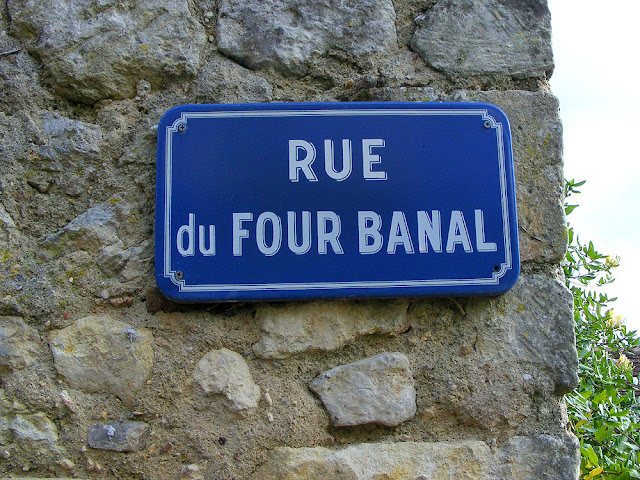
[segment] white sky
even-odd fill
[[[575,199],[580,206],[568,218],[583,241],[592,240],[599,252],[622,257],[621,266],[615,270],[616,281],[607,290],[610,296],[617,296],[618,300],[612,304],[617,314],[622,315],[630,329],[640,330],[640,313],[634,302],[640,281],[640,144],[640,0],[613,0],[603,3],[599,0],[548,0],[552,18],[553,44],[556,69],[550,82],[554,93],[559,98],[564,129],[565,178],[588,181]]]

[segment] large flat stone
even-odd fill
[[[349,364],[336,367],[317,376],[310,384],[310,389],[319,396],[329,413],[333,426],[350,426],[373,423],[389,426],[396,426],[414,417],[416,412],[416,396],[414,381],[407,357],[403,353],[385,353]]]
[[[534,365],[536,370],[549,373],[554,383],[556,393],[561,394],[570,392],[578,384],[578,360],[575,342],[574,321],[572,312],[573,298],[568,289],[559,281],[540,274],[523,276],[505,298],[505,309],[500,312],[495,312],[495,320],[498,331],[491,335],[484,335],[479,341],[477,347],[490,351],[494,349],[504,349],[504,345],[509,345],[508,354],[518,363]]]
[[[309,59],[315,55],[324,55],[332,48],[340,49],[356,57],[364,55],[387,52],[396,48],[395,14],[392,0],[366,0],[355,2],[343,2],[304,0],[264,0],[257,9],[254,3],[241,0],[221,0],[218,9],[218,47],[221,52],[249,68],[254,69],[272,67],[288,75],[302,76],[307,72]]]
[[[253,348],[258,357],[268,359],[280,359],[289,357],[293,354],[312,351],[329,351],[336,350],[353,341],[360,336],[374,334],[392,336],[408,329],[407,310],[408,306],[406,302],[372,301],[355,303],[356,302],[319,302],[291,303],[272,305],[260,305],[256,316],[262,323],[263,337]]]
[[[554,69],[551,45],[550,15],[546,0],[533,0],[526,2],[515,0],[441,0],[429,10],[415,19],[419,27],[412,38],[411,47],[430,65],[437,70],[458,75],[502,74],[523,77],[549,77]]]
[[[206,42],[205,30],[192,15],[187,0],[142,0],[129,5],[110,0],[98,2],[71,2],[61,3],[55,0],[12,0],[7,3],[11,19],[11,33],[25,43],[31,52],[41,59],[50,76],[49,82],[57,93],[68,98],[91,103],[104,98],[126,98],[135,96],[137,82],[143,78],[159,86],[163,78],[185,78],[196,74]]]
[[[107,315],[91,315],[81,319],[69,327],[59,330],[54,330],[49,333],[49,344],[54,357],[55,367],[60,375],[64,376],[72,387],[91,392],[107,391],[116,395],[127,405],[131,404],[136,394],[144,385],[151,371],[153,360],[153,337],[147,329],[133,329],[130,325],[113,319]]]
[[[481,480],[527,479],[570,480],[578,479],[580,460],[579,447],[575,438],[568,435],[557,437],[545,435],[534,435],[530,437],[513,437],[495,449],[481,441],[471,440],[426,443],[414,442],[357,444],[336,451],[321,447],[311,448],[294,448],[282,447],[274,449],[269,459],[252,477],[257,480],[298,480],[316,478],[324,478],[336,480],[366,480],[381,479],[414,480]]]

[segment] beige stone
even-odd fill
[[[144,385],[151,371],[153,360],[153,337],[147,329],[135,329],[125,323],[113,319],[107,315],[91,315],[83,318],[65,329],[51,331],[48,337],[57,372],[66,378],[72,388],[76,388],[91,392],[107,391],[116,395],[127,405],[131,404],[136,394]]]
[[[193,374],[193,378],[206,394],[219,394],[223,395],[229,408],[233,411],[242,415],[246,414],[251,410],[256,408],[261,395],[260,389],[253,380],[247,364],[240,354],[224,348],[223,349],[210,351],[197,364]]]
[[[253,347],[256,355],[261,358],[286,358],[297,353],[312,351],[329,351],[336,350],[364,335],[380,335],[393,336],[408,329],[407,311],[408,305],[403,301],[368,301],[360,302],[337,301],[329,302],[290,303],[278,305],[260,305],[256,316],[261,320],[264,333],[260,341]]]
[[[530,437],[514,437],[496,449],[481,441],[471,440],[426,443],[420,442],[380,443],[357,444],[338,450],[331,450],[323,447],[307,448],[293,448],[283,447],[274,449],[268,461],[251,477],[256,480],[300,480],[325,478],[335,480],[372,480],[377,479],[412,480],[499,480],[505,478],[520,480],[542,478],[553,480],[577,479],[580,460],[575,450],[576,439],[571,436],[554,437],[546,435],[535,435]]]

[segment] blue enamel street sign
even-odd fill
[[[360,297],[497,295],[512,287],[520,272],[510,128],[505,114],[494,105],[473,103],[364,103],[187,105],[170,109],[158,126],[156,230],[156,280],[162,292],[171,299],[184,302]]]

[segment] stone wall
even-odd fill
[[[549,14],[545,0],[76,0],[7,0],[0,11],[0,476],[166,479],[576,479],[579,457],[576,441],[567,431],[563,397],[577,382],[571,296],[564,286],[559,266],[567,241],[563,212],[562,135],[557,102],[546,83],[553,70]],[[156,132],[159,119],[168,108],[185,103],[352,101],[481,101],[497,104],[509,116],[513,135],[523,275],[512,290],[499,297],[224,304],[181,306],[167,301],[156,291],[152,269]]]

